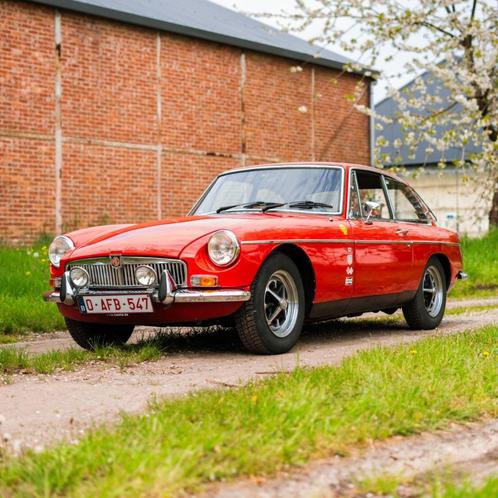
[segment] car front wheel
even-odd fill
[[[69,332],[74,341],[80,346],[85,349],[92,351],[101,346],[112,346],[125,344],[132,334],[134,329],[134,325],[114,325],[100,324],[80,322],[66,318],[65,321]]]
[[[413,329],[433,329],[437,327],[442,320],[445,310],[447,289],[445,273],[441,263],[436,257],[431,257],[426,266],[417,292],[413,300],[403,307],[403,314],[409,326]]]
[[[274,253],[265,262],[260,269],[253,283],[251,290],[251,299],[243,305],[236,317],[236,327],[240,338],[244,346],[251,352],[261,354],[278,354],[287,352],[294,346],[300,336],[304,320],[305,298],[302,280],[298,269],[293,261],[287,256],[281,253]]]

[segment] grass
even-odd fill
[[[358,481],[355,487],[357,491],[363,494],[372,494],[384,496],[385,495],[389,495],[397,498],[398,494],[397,493],[398,487],[405,482],[409,482],[409,479],[401,475],[393,474],[380,474],[377,475],[366,477]]]
[[[49,265],[47,257],[47,245],[40,244],[31,249],[16,249],[4,247],[0,247],[0,305],[0,334],[8,335],[24,333],[30,331],[41,332],[65,329],[64,322],[55,305],[50,303],[45,303],[42,298],[42,293],[49,289]]]
[[[469,313],[473,313],[498,309],[498,303],[493,305],[488,305],[470,306],[458,307],[445,310],[445,315],[459,315]]]
[[[119,347],[106,347],[98,348],[93,352],[76,349],[70,349],[63,351],[54,351],[38,354],[29,354],[22,350],[11,348],[0,348],[0,374],[9,375],[17,372],[47,374],[60,370],[72,370],[85,363],[96,362],[109,363],[124,367],[141,362],[158,359],[162,354],[160,349],[152,344],[142,344]]]
[[[433,498],[494,498],[498,496],[498,474],[487,478],[482,484],[478,485],[474,484],[469,481],[463,483],[445,482],[434,485],[430,496]]]
[[[450,297],[481,297],[498,295],[498,228],[496,228],[481,238],[473,238],[463,237],[461,243],[465,272],[469,275],[469,279],[465,281],[459,281],[451,292]]]
[[[496,366],[498,326],[488,326],[477,331],[439,338],[427,338],[413,345],[365,351],[345,360],[340,366],[297,370],[290,374],[279,374],[269,379],[232,390],[202,391],[180,399],[155,402],[144,415],[127,415],[113,428],[97,428],[83,436],[77,445],[59,444],[40,453],[28,452],[17,458],[4,455],[0,471],[0,496],[81,496],[120,497],[144,495],[151,496],[171,496],[197,489],[202,483],[252,475],[268,475],[292,465],[302,464],[314,458],[335,454],[347,454],[352,445],[364,445],[370,441],[444,427],[451,421],[461,422],[487,415],[498,415],[497,395],[498,377]]]
[[[65,329],[64,321],[53,303],[45,303],[40,295],[48,289],[49,275],[46,244],[41,243],[30,249],[18,249],[6,247],[0,247],[0,326],[0,340],[3,335],[23,334],[30,331],[41,332]],[[465,270],[469,275],[469,280],[458,282],[451,292],[451,297],[479,297],[493,295],[498,295],[498,228],[480,239],[462,238]]]
[[[388,496],[392,498],[400,498],[400,496],[407,496],[406,492],[399,494],[399,488],[403,485],[408,485],[410,489],[409,496],[421,498],[494,498],[498,496],[498,475],[490,475],[479,484],[475,484],[467,477],[464,479],[457,475],[451,475],[446,476],[432,475],[430,473],[422,478],[417,477],[411,478],[405,476],[393,474],[382,474],[362,479],[356,484],[356,489],[362,496],[367,495],[374,495],[379,497]]]

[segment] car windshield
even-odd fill
[[[197,215],[244,210],[260,210],[275,204],[278,209],[304,210],[309,211],[332,213],[341,213],[342,167],[302,167],[280,168],[264,168],[225,174],[218,178],[198,204],[193,213]]]

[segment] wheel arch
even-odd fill
[[[440,253],[436,253],[431,256],[437,259],[438,259],[442,266],[445,274],[446,284],[446,289],[448,290],[450,286],[451,282],[451,264],[449,258],[444,254]]]
[[[279,252],[284,254],[291,258],[297,267],[303,282],[305,294],[305,316],[309,316],[313,302],[315,293],[316,283],[315,272],[311,260],[306,252],[298,246],[293,244],[288,243],[280,245],[273,249],[270,254],[273,254]]]

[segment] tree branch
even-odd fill
[[[452,102],[450,105],[445,108],[442,109],[430,114],[430,115],[424,118],[423,121],[424,122],[428,121],[428,120],[441,115],[449,111],[458,104],[456,103],[458,102]]]
[[[474,0],[473,3],[471,14],[470,21],[471,24],[474,19],[476,10],[477,3],[477,0]]]
[[[457,37],[452,33],[431,23],[427,21],[423,21],[421,22],[416,22],[415,24],[427,27],[438,31],[452,38],[453,38]]]

